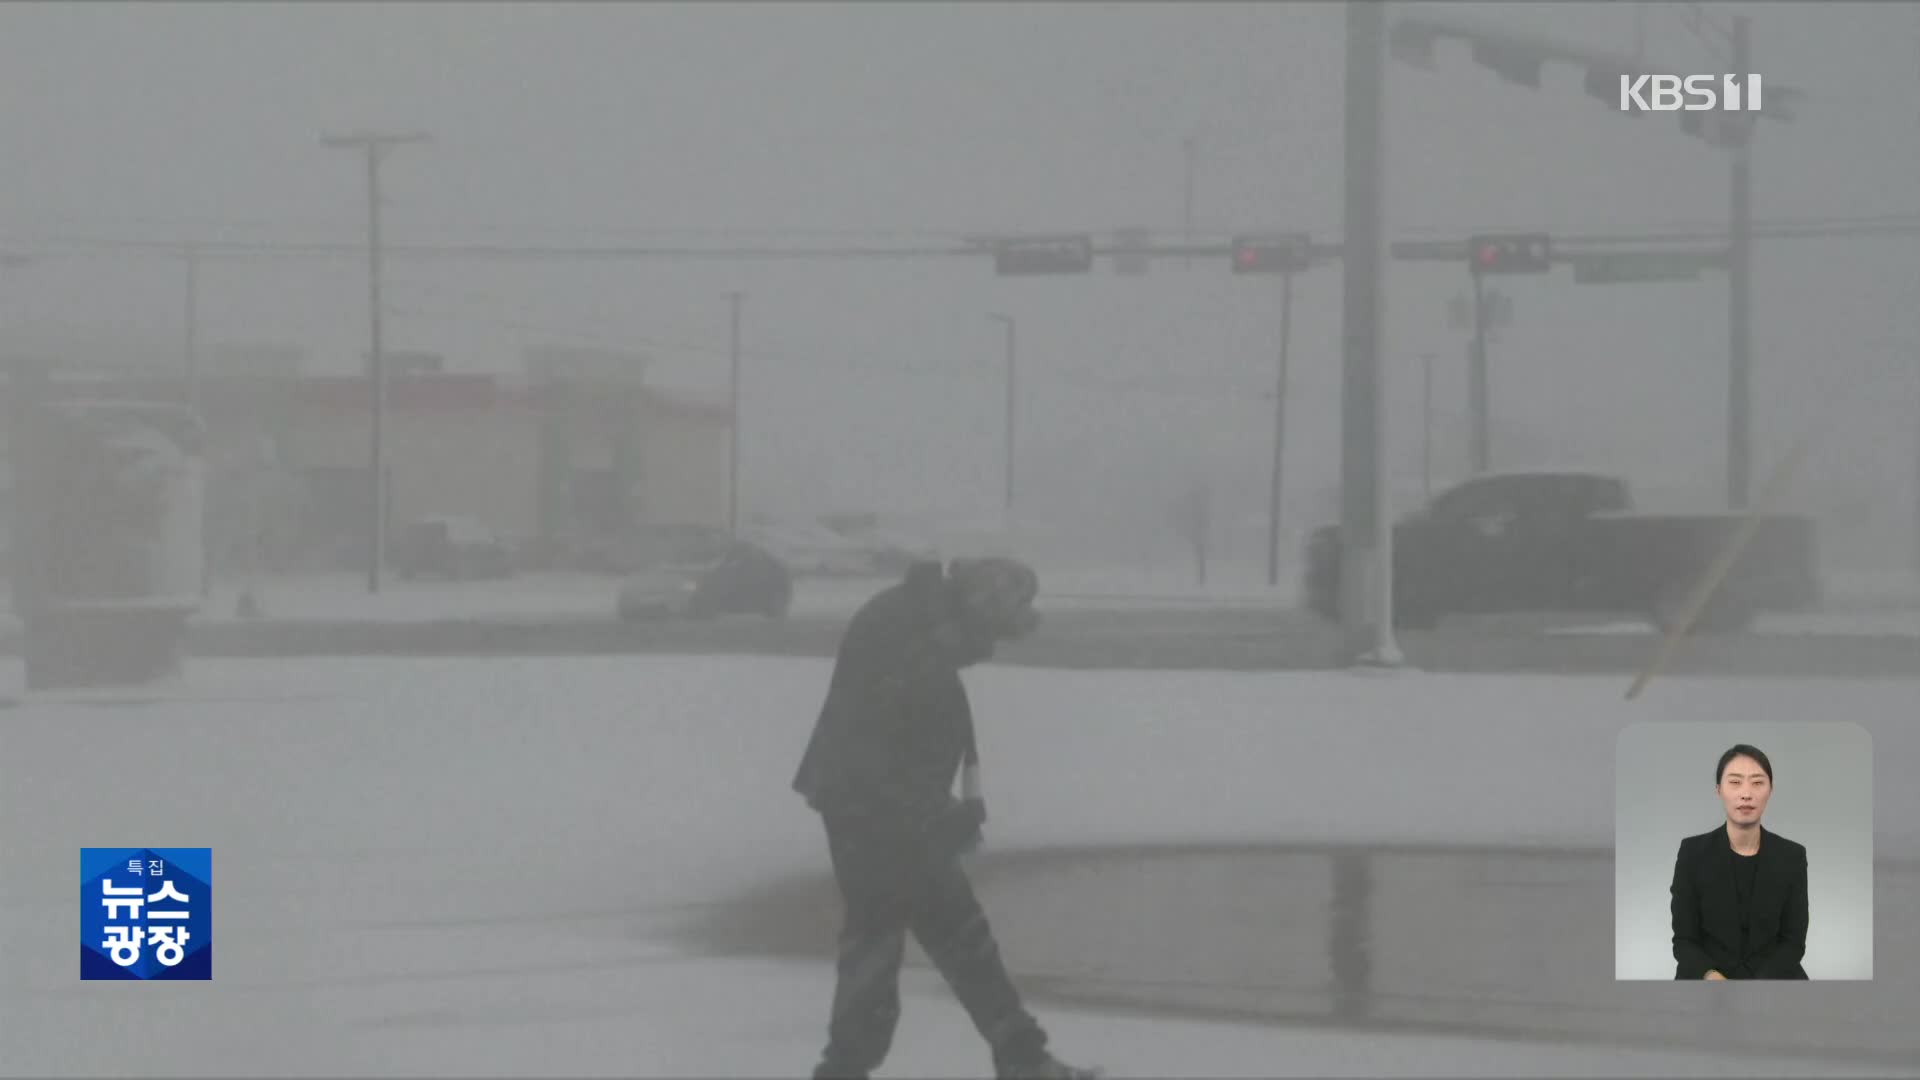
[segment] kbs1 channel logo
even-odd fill
[[[1619,75],[1619,108],[1621,112],[1685,111],[1762,112],[1763,79],[1759,73],[1677,76],[1671,75]]]
[[[82,848],[80,854],[81,980],[211,980],[211,848],[110,849]]]

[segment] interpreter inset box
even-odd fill
[[[1872,741],[1864,727],[1848,722],[1811,721],[1790,723],[1653,722],[1630,725],[1618,739],[1615,790],[1616,980],[1865,980],[1873,977]]]

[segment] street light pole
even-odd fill
[[[734,291],[726,294],[729,304],[730,323],[729,342],[729,384],[728,525],[729,537],[738,538],[738,503],[740,383],[740,334],[743,293]]]
[[[1476,266],[1472,271],[1473,333],[1469,361],[1469,413],[1472,469],[1475,474],[1486,473],[1490,467],[1490,396],[1487,348],[1487,328],[1488,314],[1482,275]]]
[[[370,528],[367,576],[369,593],[379,593],[384,560],[387,523],[387,492],[385,480],[384,430],[386,406],[386,375],[382,339],[381,271],[381,235],[379,163],[385,152],[395,145],[425,143],[430,138],[423,133],[362,133],[322,137],[322,145],[359,150],[365,154],[368,198],[368,243],[370,310],[370,350],[368,364],[370,390]]]
[[[202,408],[197,338],[197,300],[199,255],[196,247],[189,245],[183,250],[186,273],[184,307],[184,375],[188,404],[197,416]]]
[[[1271,469],[1267,564],[1267,576],[1269,588],[1278,585],[1281,508],[1283,490],[1286,400],[1289,374],[1290,329],[1294,274],[1290,271],[1282,275],[1281,338],[1276,374],[1273,452]]]
[[[1003,323],[1005,327],[1004,473],[1003,490],[1004,507],[1010,516],[1014,501],[1016,396],[1017,378],[1016,326],[1014,318],[1008,315],[995,313],[988,316],[992,320]]]

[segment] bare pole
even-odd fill
[[[1004,450],[1003,506],[1010,513],[1014,502],[1016,396],[1017,384],[1016,322],[1012,316],[995,313],[988,316],[992,320],[1003,323],[1005,327],[1005,355]]]
[[[1188,248],[1193,245],[1194,180],[1198,146],[1197,137],[1190,135],[1182,138],[1181,143],[1184,160],[1183,228],[1183,242]],[[1186,266],[1191,269],[1193,256],[1189,255],[1186,260]]]
[[[740,335],[743,292],[733,291],[726,294],[729,304],[730,331],[729,336],[729,381],[728,530],[731,537],[738,537],[739,416],[740,408]]]
[[[330,147],[356,149],[365,154],[368,198],[368,247],[370,338],[368,365],[370,392],[370,528],[367,576],[369,593],[380,591],[387,527],[387,498],[384,432],[386,405],[386,368],[382,340],[381,255],[379,164],[383,154],[396,145],[426,143],[430,139],[425,133],[361,133],[322,137],[322,144]]]

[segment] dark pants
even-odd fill
[[[1003,964],[992,932],[957,857],[928,855],[913,838],[892,835],[868,825],[827,820],[827,835],[835,874],[845,905],[845,921],[839,942],[837,981],[827,1047],[817,1076],[864,1076],[881,1063],[890,1049],[900,1014],[898,983],[907,934],[911,932],[951,988],[998,1061],[1026,1062],[1042,1055],[1048,1037],[1025,1008]]]

